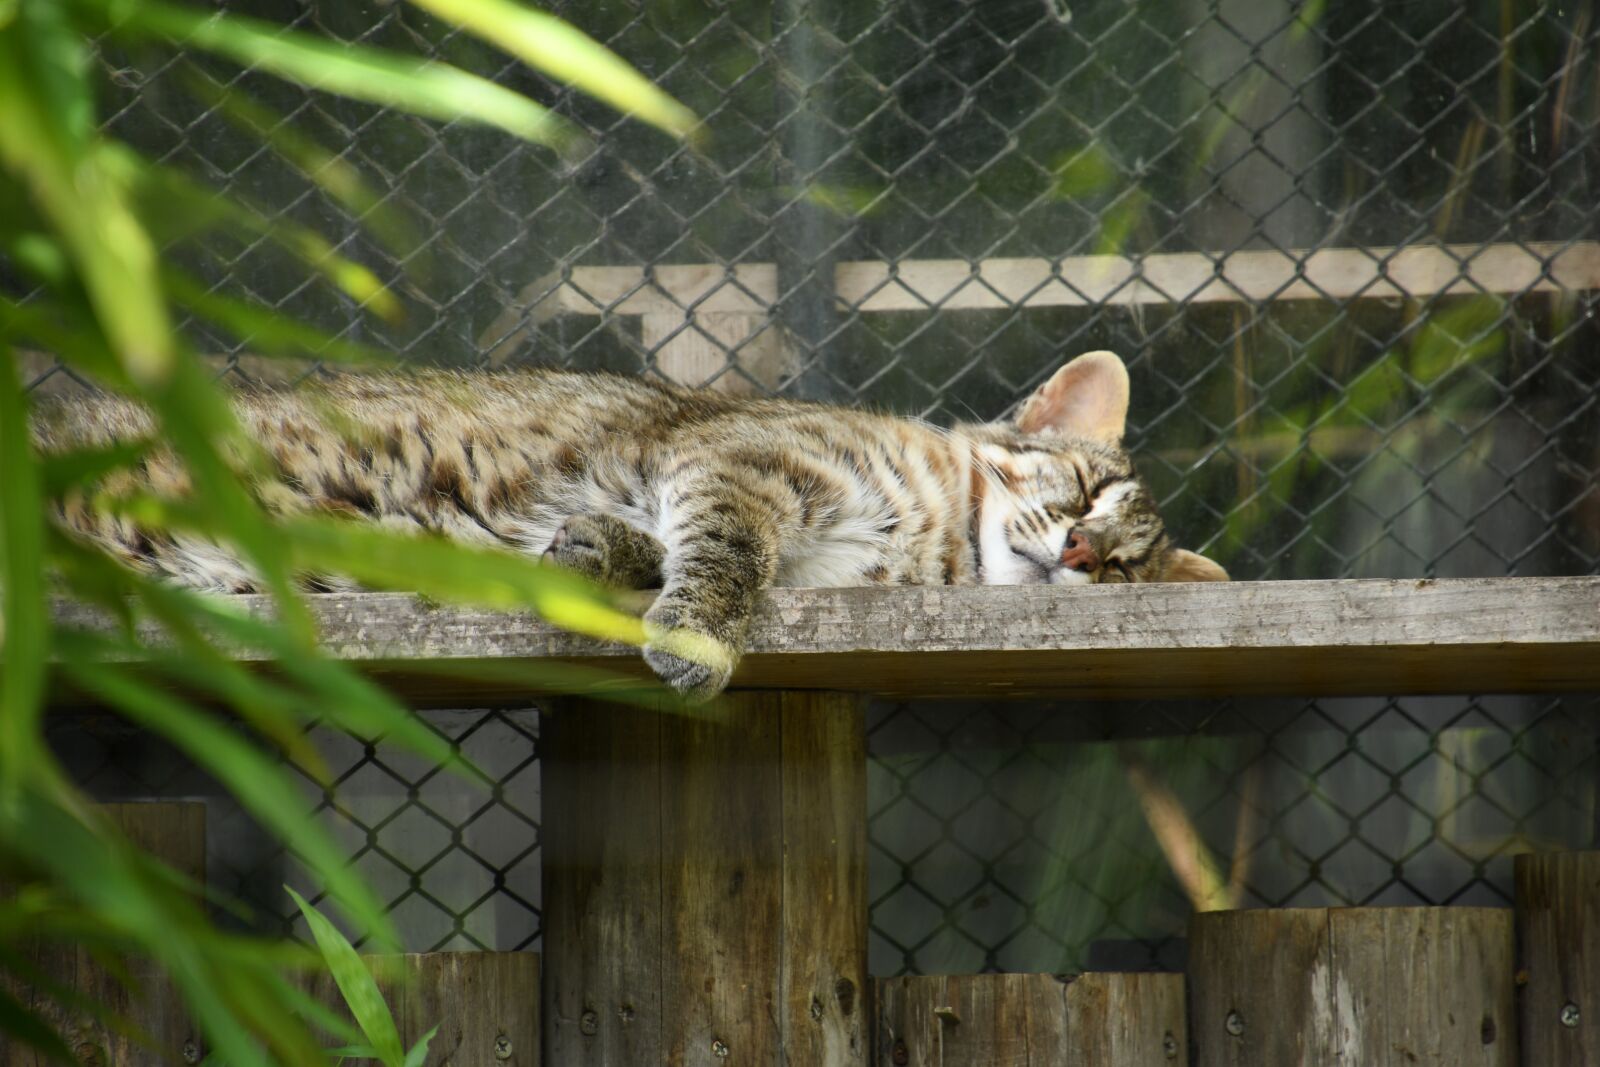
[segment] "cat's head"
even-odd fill
[[[1121,445],[1129,402],[1129,378],[1120,358],[1102,350],[1080,356],[1063,366],[1020,407],[1014,420],[989,424],[970,432],[988,472],[975,518],[982,583],[987,584],[1087,584],[1104,582],[1225,581],[1229,577],[1217,563],[1171,544],[1152,497]]]

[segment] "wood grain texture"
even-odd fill
[[[1524,692],[1600,689],[1600,577],[1503,579],[1320,581],[1087,587],[957,587],[772,590],[758,610],[734,686],[763,689],[847,689],[893,696],[1020,697],[1045,694],[1091,698]],[[525,701],[534,682],[493,676],[496,670],[556,662],[645,674],[637,651],[568,634],[534,618],[472,609],[436,609],[401,594],[352,594],[309,597],[330,654],[365,667],[415,704]],[[74,625],[110,625],[91,609],[62,602],[57,617]],[[255,612],[269,609],[260,597],[239,597],[240,605]]]
[[[1265,303],[1278,300],[1387,299],[1452,294],[1582,291],[1600,288],[1600,241],[1358,247],[1151,254],[1144,256],[995,257],[979,260],[931,259],[846,261],[835,266],[835,288],[841,310],[867,312],[1215,302]],[[770,314],[778,302],[777,270],[771,263],[664,265],[646,270],[636,266],[582,266],[535,280],[479,337],[497,363],[509,358],[526,338],[530,325],[561,314],[669,316],[679,321],[705,313]]]
[[[1449,908],[1270,909],[1201,913],[1191,917],[1189,940],[1189,1024],[1195,1041],[1196,1067],[1293,1063],[1314,1067],[1429,1064],[1513,1066],[1518,1062],[1514,1027],[1511,914],[1509,909]]]
[[[1187,1064],[1188,1044],[1184,978],[1180,975],[1156,973],[1090,973],[1077,976],[1065,989],[1066,1025],[1060,1067],[1166,1067]],[[1031,1023],[1037,1032],[1040,1022]]]
[[[782,942],[782,801],[780,759],[781,699],[778,694],[737,694],[689,714],[662,717],[662,1001],[664,1063],[673,1067],[722,1067],[726,1064],[775,1065],[781,1063],[779,958],[789,947]]]
[[[542,923],[546,973],[543,994],[546,1062],[568,1066],[662,1063],[662,854],[660,756],[662,715],[653,710],[571,699],[547,704],[541,717],[542,813]]]
[[[13,992],[49,1019],[86,1067],[115,1064],[119,1067],[150,1067],[181,1062],[186,1045],[202,1051],[203,1041],[173,983],[149,961],[133,957],[126,962],[131,983],[124,985],[93,960],[88,951],[71,944],[46,943],[23,946],[24,955],[51,979],[137,1024],[151,1040],[146,1046],[84,1014],[73,1012],[30,989]],[[100,808],[135,844],[200,884],[205,879],[205,806],[197,802],[113,803]],[[0,1038],[0,1063],[10,1067],[43,1067],[50,1062],[27,1048],[13,1047]]]
[[[730,695],[709,708],[674,714],[572,699],[555,702],[543,732],[544,888],[548,1062],[583,1067],[655,1065],[861,1067],[867,1062],[864,715],[856,699],[832,694],[752,692]]]
[[[1520,1033],[1523,1061],[1531,1067],[1575,1067],[1600,1063],[1600,851],[1520,855],[1515,858],[1516,916],[1519,976],[1527,978],[1519,997]]]
[[[539,955],[531,952],[449,952],[368,957],[369,962],[407,1051],[435,1026],[438,1030],[429,1045],[424,1067],[467,1067],[479,1064],[500,1067],[537,1067],[541,1063]],[[322,971],[303,980],[308,993],[348,1021],[350,1015],[330,975]]]
[[[782,695],[781,753],[783,861],[783,942],[786,948],[781,961],[783,1063],[821,1067],[864,1067],[870,1053],[867,960],[868,921],[865,709],[858,697],[827,693],[787,693]]]
[[[878,1031],[876,1061],[879,1067],[1164,1067],[1185,1062],[1186,1041],[1182,976],[1170,974],[1093,973],[1074,976],[1039,974],[996,974],[906,977],[876,980]]]

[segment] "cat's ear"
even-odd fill
[[[1062,367],[1024,402],[1016,418],[1016,427],[1026,434],[1052,433],[1089,438],[1117,444],[1123,436],[1129,403],[1129,378],[1122,360],[1110,351],[1097,351],[1080,355]]]
[[[1191,582],[1230,581],[1229,576],[1223,567],[1206,557],[1184,549],[1173,549],[1169,554],[1162,580],[1169,582]]]

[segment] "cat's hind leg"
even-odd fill
[[[544,559],[604,584],[623,589],[651,589],[661,587],[665,548],[655,538],[611,516],[595,513],[583,513],[569,516],[557,531],[543,554]]]

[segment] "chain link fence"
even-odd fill
[[[1600,335],[1600,34],[1593,3],[1083,0],[675,0],[554,5],[699,113],[710,137],[691,149],[567,92],[405,4],[313,0],[233,0],[228,7],[350,40],[424,51],[547,101],[591,132],[594,150],[570,160],[466,124],[439,125],[312,93],[192,55],[106,54],[108,127],[155,157],[211,182],[280,223],[313,229],[395,288],[405,316],[384,321],[306,275],[280,243],[263,239],[172,252],[208,282],[420,363],[467,367],[554,365],[649,373],[711,388],[832,400],[948,421],[999,417],[1070,355],[1107,347],[1127,358],[1134,388],[1129,442],[1180,542],[1216,557],[1239,579],[1590,574],[1600,565]],[[1101,705],[879,705],[870,718],[874,972],[1173,965],[1189,907],[1146,816],[1152,799],[1169,798],[1240,904],[1503,902],[1514,850],[1595,840],[1599,772],[1593,699],[1501,697]],[[433,721],[466,750],[482,746],[492,780],[478,793],[366,744],[328,737],[339,787],[312,793],[396,911],[414,948],[535,946],[538,935],[538,724],[533,712],[451,712]],[[57,735],[73,765],[105,795],[210,795],[171,755],[104,726]],[[275,886],[293,875],[231,811],[213,806],[217,883],[286,916]],[[189,323],[192,338],[234,379],[281,376],[250,344]],[[43,358],[34,382],[47,392],[80,386]],[[291,161],[318,158],[316,143],[335,163],[313,182]]]

